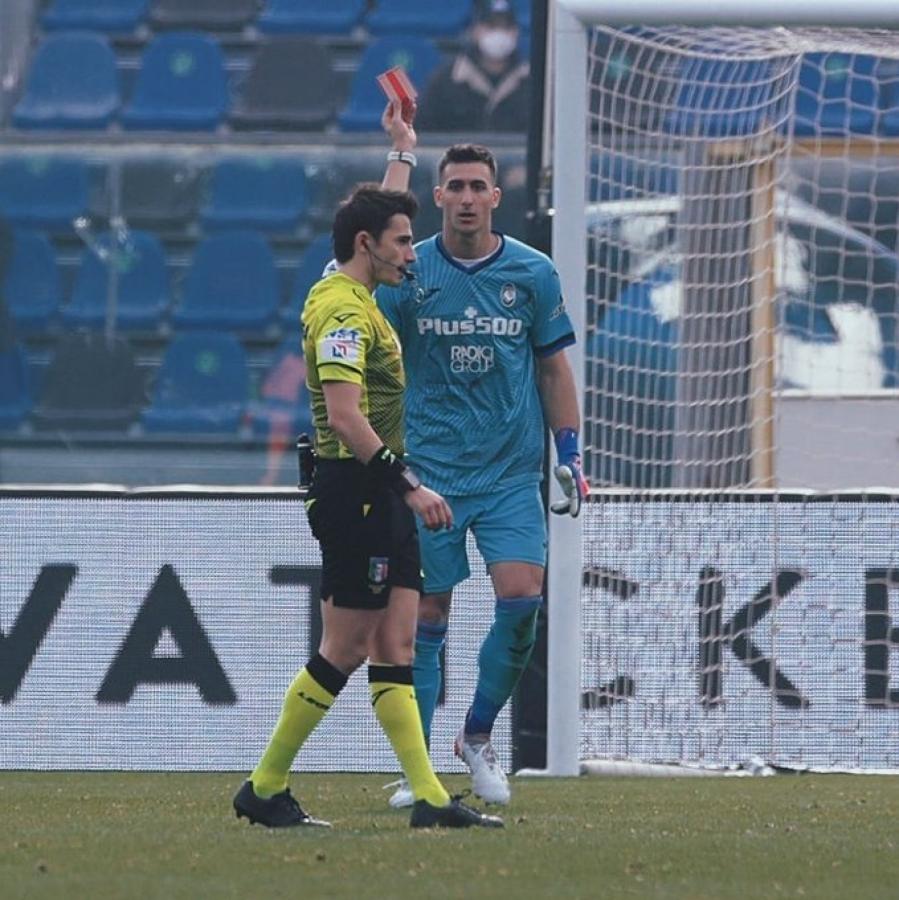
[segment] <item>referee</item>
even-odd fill
[[[502,819],[484,814],[449,796],[430,766],[414,691],[411,668],[421,576],[415,514],[429,530],[452,527],[452,514],[444,498],[423,485],[404,463],[403,400],[405,380],[398,338],[375,304],[372,293],[378,284],[397,285],[408,276],[407,267],[415,261],[411,224],[418,205],[411,193],[386,191],[375,185],[360,185],[337,211],[332,228],[337,272],[319,281],[310,292],[303,311],[304,351],[316,433],[317,465],[306,504],[310,526],[321,547],[323,636],[318,652],[297,675],[286,692],[280,716],[260,762],[233,799],[237,815],[270,827],[327,825],[304,812],[287,787],[288,774],[297,752],[329,709],[352,673],[367,660],[372,706],[391,743],[415,796],[410,823],[412,827],[502,827]]]

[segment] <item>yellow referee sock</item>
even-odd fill
[[[371,663],[368,668],[370,689],[374,709],[380,725],[388,737],[402,767],[416,800],[423,799],[435,806],[444,806],[450,801],[449,795],[436,776],[431,765],[424,739],[420,716],[413,686],[412,666],[383,665]]]
[[[254,791],[259,797],[267,798],[286,789],[289,771],[300,748],[324,716],[347,681],[347,676],[334,667],[321,654],[316,654],[297,675],[286,692],[279,718],[263,755],[250,777]]]

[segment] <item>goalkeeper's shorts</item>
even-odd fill
[[[454,524],[451,530],[428,531],[424,526],[419,527],[425,593],[443,593],[470,576],[470,569],[466,545],[466,531],[471,530],[479,552],[488,566],[501,562],[523,562],[542,566],[546,564],[547,536],[544,506],[538,483],[526,483],[512,487],[503,487],[488,493],[468,496],[444,497],[452,508]]]
[[[366,467],[354,460],[318,460],[306,503],[307,513],[311,530],[320,544],[322,559],[321,595],[323,600],[332,598],[335,606],[358,609],[380,609],[386,607],[392,587],[409,588],[420,592],[422,588],[419,543],[412,511],[395,491],[383,485],[372,485]]]

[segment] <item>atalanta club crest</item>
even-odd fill
[[[440,287],[430,288],[419,286],[414,289],[414,296],[416,304],[421,304],[440,291]]]
[[[503,307],[510,308],[514,306],[517,300],[517,288],[513,283],[507,282],[500,288],[500,297]]]

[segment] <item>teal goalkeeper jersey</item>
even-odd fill
[[[378,288],[377,303],[400,337],[406,374],[406,457],[430,488],[451,496],[478,494],[542,479],[545,426],[537,386],[536,357],[551,355],[574,342],[574,332],[564,305],[557,273],[549,257],[514,239],[501,236],[496,252],[470,269],[452,260],[438,235],[416,245],[415,279],[394,288]]]

